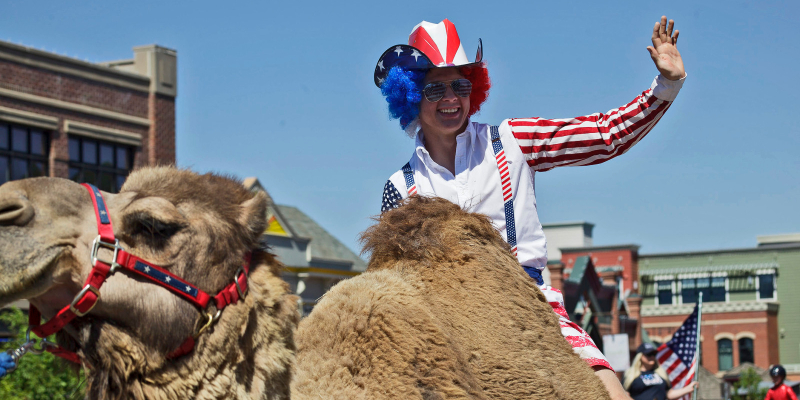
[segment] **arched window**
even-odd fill
[[[718,349],[719,371],[725,371],[729,370],[733,368],[733,345],[732,340],[728,339],[721,339],[717,341]]]
[[[754,363],[754,346],[753,339],[749,338],[741,338],[738,340],[739,352],[739,358],[740,356],[739,364],[746,362]]]

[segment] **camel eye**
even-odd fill
[[[127,226],[131,227],[130,232],[131,236],[141,239],[161,241],[170,238],[183,228],[181,224],[164,221],[150,214],[142,213],[138,213],[128,217]]]

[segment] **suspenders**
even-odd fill
[[[513,195],[511,186],[510,175],[505,155],[497,126],[490,126],[491,142],[500,175],[506,223],[507,241],[512,248],[513,255],[517,256],[517,242],[514,215],[513,202]],[[417,188],[414,179],[413,170],[408,162],[401,168],[405,179],[407,191],[409,197],[417,194]]]

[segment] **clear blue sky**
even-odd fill
[[[755,246],[755,235],[800,232],[800,138],[797,70],[800,63],[799,1],[542,2],[461,1],[457,2],[260,2],[248,5],[201,1],[188,2],[6,1],[0,12],[0,39],[96,62],[132,57],[132,46],[155,43],[178,50],[177,162],[182,167],[258,177],[278,203],[297,206],[357,252],[357,235],[371,223],[369,217],[379,212],[382,188],[389,175],[407,162],[414,144],[387,115],[383,99],[373,84],[372,72],[379,55],[392,44],[404,43],[412,27],[422,20],[437,22],[447,17],[456,24],[468,55],[473,54],[478,38],[482,38],[494,86],[478,120],[494,124],[511,117],[572,117],[619,107],[647,88],[657,72],[646,50],[653,24],[665,13],[681,32],[679,45],[689,76],[675,104],[651,133],[625,155],[598,166],[559,169],[536,175],[538,208],[542,222],[585,220],[595,223],[595,244],[638,243],[645,253]]]

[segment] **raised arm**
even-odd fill
[[[553,119],[535,118],[508,120],[509,128],[516,139],[530,167],[536,171],[544,171],[560,166],[573,166],[598,164],[622,154],[646,135],[664,114],[676,97],[686,75],[681,57],[676,47],[679,31],[673,31],[674,21],[668,21],[662,16],[661,21],[655,24],[651,39],[653,45],[646,48],[660,73],[649,89],[624,106],[613,109],[605,113],[597,113],[575,118],[563,119]]]

